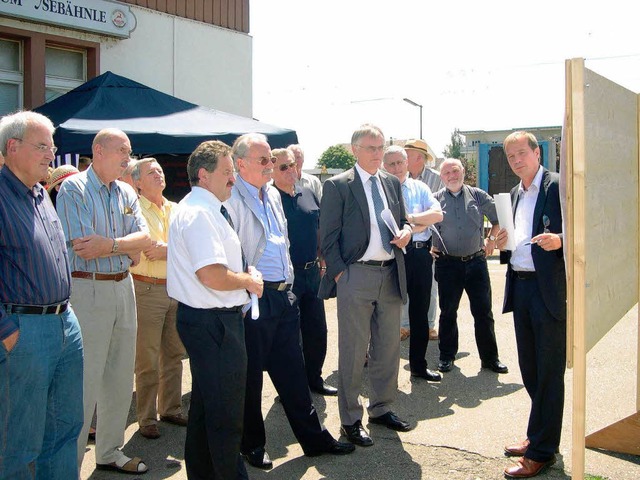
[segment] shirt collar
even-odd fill
[[[237,181],[241,181],[242,183],[251,195],[255,198],[259,198],[259,190],[262,190],[263,194],[263,198],[266,198],[266,191],[269,185],[269,183],[266,184],[259,189],[259,188],[249,183],[243,179],[241,175],[238,175],[236,178]]]
[[[98,192],[103,186],[109,191],[119,189],[119,187],[116,181],[111,182],[111,186],[106,184],[99,178],[94,169],[92,165],[86,170],[87,174],[88,181]]]
[[[0,171],[0,175],[6,178],[11,188],[15,191],[18,196],[28,194],[30,193],[32,197],[37,198],[43,198],[44,192],[44,187],[40,183],[36,183],[32,188],[27,187],[11,170],[10,168],[5,165]]]
[[[355,167],[357,171],[360,176],[362,183],[364,184],[371,178],[369,177],[375,176],[378,180],[379,183],[380,181],[379,170],[376,170],[375,174],[373,175],[367,172],[361,167],[356,162]]]
[[[542,179],[543,169],[541,165],[540,165],[538,170],[528,190],[529,190],[533,187],[535,187],[534,191],[539,191]],[[522,179],[519,184],[518,191],[518,195],[523,195],[527,190],[524,189]]]

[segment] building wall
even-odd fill
[[[131,9],[137,20],[137,25],[128,39],[118,39],[113,37],[0,16],[0,37],[14,38],[24,40],[24,89],[23,108],[34,108],[44,103],[44,45],[55,44],[94,50],[87,58],[87,80],[109,70],[179,98],[202,105],[244,116],[252,117],[252,38],[246,33],[137,6],[131,4]],[[31,52],[32,46],[36,46],[36,55]],[[237,2],[248,5],[248,0]],[[141,1],[128,3],[154,3]]]

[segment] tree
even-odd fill
[[[317,163],[319,167],[333,168],[346,170],[354,166],[356,162],[356,159],[352,153],[347,150],[344,146],[339,145],[335,145],[325,149]]]
[[[465,183],[475,186],[477,185],[477,166],[474,159],[466,159],[462,151],[464,144],[459,128],[455,128],[453,133],[451,135],[451,144],[446,146],[443,152],[445,158],[455,158],[461,160],[462,163],[465,169]]]

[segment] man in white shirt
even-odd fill
[[[262,296],[263,284],[260,274],[244,273],[240,242],[231,224],[222,202],[228,198],[235,182],[233,164],[228,146],[218,141],[207,141],[197,147],[188,160],[187,170],[192,190],[180,203],[170,225],[167,270],[167,287],[169,296],[178,300],[177,327],[181,339],[189,355],[192,378],[192,393],[185,447],[185,459],[188,478],[246,478],[246,470],[240,456],[247,363],[244,335],[243,308],[250,300],[247,292]]]

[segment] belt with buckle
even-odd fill
[[[104,273],[94,272],[74,271],[70,274],[74,278],[90,279],[98,281],[114,281],[119,282],[126,278],[130,273],[127,271],[116,273]]]
[[[377,260],[357,261],[356,263],[361,265],[372,266],[381,267],[385,267],[391,265],[395,262],[395,259],[391,259],[389,260],[382,260],[384,261]]]
[[[304,264],[294,266],[294,268],[307,270],[312,268],[317,265],[318,261],[318,259],[315,259],[315,260],[307,262]]]
[[[515,277],[521,280],[528,280],[535,279],[536,277],[536,272],[534,271],[516,271],[514,270]]]
[[[279,291],[287,291],[291,289],[291,283],[279,282],[273,282],[263,281],[263,285],[265,289],[266,288]]]
[[[234,307],[215,307],[210,309],[210,310],[221,313],[239,313],[243,310],[243,306],[236,306]]]
[[[19,314],[42,315],[46,315],[53,314],[58,315],[66,311],[70,302],[67,300],[58,304],[42,306],[38,305],[27,305],[7,304],[3,304],[5,310],[7,314]]]
[[[149,277],[147,276],[135,274],[131,274],[133,278],[133,279],[138,281],[155,285],[166,285],[167,281],[166,279],[162,278]]]
[[[412,242],[413,248],[417,249],[426,248],[430,248],[431,246],[431,239],[430,239],[426,241],[416,241]]]
[[[484,256],[485,254],[484,250],[480,250],[468,256],[454,256],[446,254],[440,252],[440,255],[445,258],[450,259],[459,260],[457,261],[467,262],[473,259]]]

